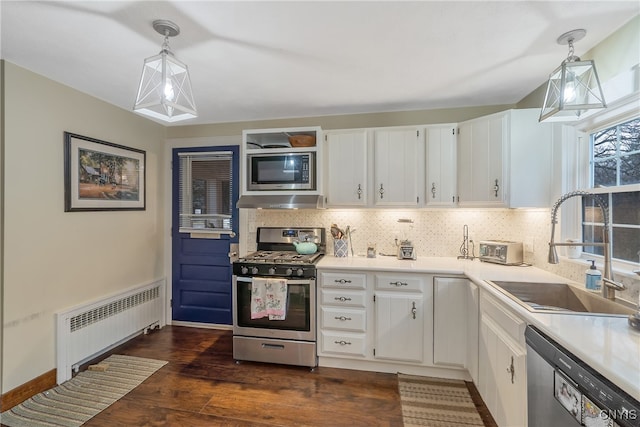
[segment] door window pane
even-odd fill
[[[216,153],[180,153],[179,196],[180,229],[186,231],[193,229],[222,230],[232,230],[232,154],[227,152],[220,152]]]

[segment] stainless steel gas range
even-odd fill
[[[233,263],[233,356],[236,361],[242,360],[315,367],[317,363],[316,348],[316,264],[325,253],[325,228],[300,228],[260,227],[257,231],[257,251],[243,257]],[[314,242],[319,250],[312,254],[297,254],[294,242]]]

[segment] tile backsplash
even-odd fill
[[[379,254],[396,254],[395,238],[412,240],[418,256],[441,257],[454,257],[459,255],[463,239],[463,226],[468,225],[469,239],[474,242],[476,256],[478,252],[478,242],[482,240],[503,240],[522,241],[525,246],[525,262],[580,283],[584,280],[584,272],[589,264],[584,260],[568,260],[562,257],[559,265],[547,264],[548,245],[550,230],[550,209],[495,209],[439,209],[417,210],[364,209],[354,210],[248,210],[248,232],[244,236],[247,249],[253,251],[256,245],[256,228],[262,226],[275,226],[324,227],[327,231],[327,254],[333,254],[332,238],[329,232],[331,224],[336,224],[344,230],[348,224],[352,231],[353,254],[364,256],[368,245],[374,243]],[[629,290],[617,293],[622,297],[638,303],[639,299],[640,281],[634,277],[617,275],[616,279],[626,284]],[[400,223],[398,219],[411,219],[413,223]]]

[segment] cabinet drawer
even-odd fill
[[[330,305],[348,307],[365,307],[365,292],[334,289],[321,289],[321,296],[320,300],[322,305]]]
[[[382,275],[376,275],[375,280],[375,285],[376,289],[387,290],[411,291],[413,292],[417,291],[422,292],[425,281],[424,277],[413,275],[391,274],[386,274]]]
[[[331,353],[365,357],[365,334],[342,334],[331,331],[321,331],[321,351],[324,353]]]
[[[366,331],[366,321],[365,310],[336,308],[330,307],[321,307],[322,319],[322,328],[326,328],[362,332]]]
[[[508,334],[512,339],[524,346],[524,331],[526,327],[526,322],[506,308],[497,300],[493,296],[483,293],[480,304],[482,316],[488,316]]]
[[[341,273],[337,272],[320,272],[320,278],[321,286],[324,287],[345,288],[354,289],[366,289],[366,275],[364,274]]]

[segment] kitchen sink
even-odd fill
[[[543,313],[597,315],[626,316],[635,313],[636,307],[631,303],[622,299],[609,300],[596,293],[565,283],[544,283],[509,281],[490,281],[485,281],[531,312]]]

